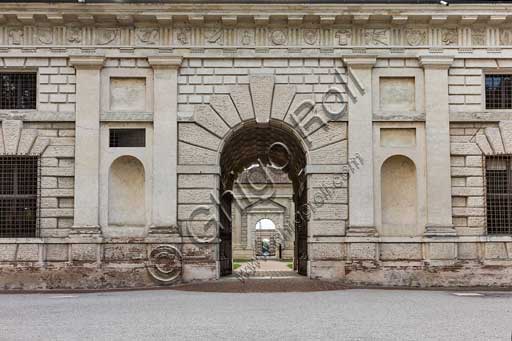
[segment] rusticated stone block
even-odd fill
[[[16,261],[38,261],[39,259],[39,244],[19,244],[17,253],[16,257]]]
[[[337,243],[316,243],[311,245],[310,244],[309,256],[311,260],[338,260],[346,258],[346,253],[345,244]]]
[[[104,247],[104,261],[125,261],[142,260],[146,259],[146,250],[145,245],[141,244],[106,244]]]
[[[459,243],[457,244],[458,248],[458,259],[468,260],[469,259],[478,259],[478,244],[476,243]]]
[[[5,262],[10,262],[15,261],[17,244],[0,244],[0,262],[4,261]]]
[[[502,242],[489,242],[485,244],[485,258],[488,259],[507,259],[507,253],[506,244]]]
[[[377,257],[377,250],[376,248],[377,244],[375,243],[351,243],[349,247],[350,253],[350,258],[355,259],[376,259]]]
[[[422,259],[422,245],[418,243],[404,244],[393,244],[380,244],[380,256],[381,260],[418,260]]]
[[[49,244],[47,245],[46,256],[46,260],[49,261],[68,261],[69,255],[68,249],[69,250],[68,244]]]
[[[96,244],[72,244],[71,249],[72,253],[71,251],[72,260],[75,261],[88,261],[93,262],[97,261],[98,245]]]
[[[429,248],[429,257],[430,259],[439,260],[445,260],[454,259],[456,255],[456,247],[455,243],[430,243]]]

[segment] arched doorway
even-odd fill
[[[220,189],[220,219],[219,236],[220,242],[219,251],[220,275],[232,274],[232,209],[234,201],[240,201],[245,199],[233,196],[233,185],[239,174],[248,168],[257,164],[264,168],[269,167],[277,168],[287,173],[293,187],[293,198],[295,210],[307,205],[307,194],[306,175],[304,169],[306,165],[306,152],[295,132],[279,123],[272,120],[268,123],[264,124],[254,122],[248,122],[232,130],[231,134],[224,140],[220,157],[221,178]],[[286,233],[286,229],[292,228],[295,233],[294,268],[299,274],[307,275],[307,220],[301,215],[297,215],[292,227],[286,226],[281,233]],[[264,188],[255,186],[253,191],[260,191],[262,199],[272,198],[272,182]]]

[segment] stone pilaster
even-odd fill
[[[153,178],[152,201],[152,224],[150,233],[171,233],[176,232],[177,222],[177,150],[178,146],[177,139],[177,109],[178,87],[178,72],[182,62],[182,57],[176,56],[157,56],[147,58],[154,71],[154,100],[153,129],[154,133],[153,140]]]
[[[347,70],[348,85],[353,91],[355,98],[349,104],[348,121],[348,138],[349,164],[356,159],[359,166],[350,173],[349,182],[349,224],[347,236],[373,236],[377,234],[375,227],[374,206],[373,161],[373,126],[372,91],[371,87],[372,81],[372,69],[376,61],[376,56],[368,55],[352,55],[343,57]]]
[[[99,222],[99,189],[100,111],[100,71],[106,57],[95,55],[82,55],[80,56],[71,56],[69,60],[71,65],[76,69],[76,124],[75,157],[74,200],[74,215],[73,234],[86,235],[96,235],[100,233]]]
[[[447,56],[429,56],[420,56],[420,61],[425,73],[425,101],[426,121],[425,125],[427,154],[426,158],[427,172],[427,222],[425,236],[454,236],[456,232],[452,224],[451,182],[450,165],[449,105],[448,100],[448,70],[453,61],[453,57]]]

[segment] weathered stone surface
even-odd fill
[[[21,132],[20,142],[19,143],[18,150],[18,154],[28,154],[30,151],[35,140],[37,136],[37,130],[35,129],[23,129]]]
[[[64,262],[69,260],[69,244],[48,244],[46,247],[46,260],[49,261],[61,262],[64,261]]]
[[[418,243],[399,244],[391,243],[385,243],[380,245],[380,260],[419,260],[423,258],[422,253],[422,245]]]
[[[310,123],[311,118],[310,114],[315,106],[315,99],[314,95],[310,94],[296,94],[284,118],[285,122],[296,128],[302,135],[309,135],[304,132],[312,132],[314,129],[308,128]]]
[[[144,244],[106,244],[104,247],[104,262],[122,262],[141,261],[146,260],[146,248]]]
[[[15,261],[16,255],[17,245],[15,244],[0,244],[0,262],[11,262]]]
[[[210,104],[215,111],[219,114],[230,127],[233,127],[240,123],[240,117],[238,113],[230,96],[228,95],[217,94],[210,97]]]
[[[485,154],[486,155],[492,155],[493,153],[493,151],[486,136],[483,134],[479,134],[475,136],[476,143],[481,152]]]
[[[457,243],[458,249],[458,259],[468,260],[471,259],[478,259],[478,244],[476,243]]]
[[[512,154],[512,121],[500,121],[499,123],[499,127],[501,134],[502,139],[506,153],[511,154]]]
[[[347,138],[347,127],[346,123],[342,122],[331,122],[320,128],[306,138],[307,143],[310,144],[310,149],[315,150],[336,142],[343,140]]]
[[[178,203],[183,204],[191,203],[202,204],[208,204],[212,202],[212,195],[216,196],[218,195],[214,189],[192,189],[182,189],[178,190]]]
[[[255,75],[250,77],[250,89],[256,118],[256,122],[261,123],[265,123],[269,121],[271,109],[274,86],[274,75]]]
[[[373,260],[377,258],[377,248],[376,250],[377,245],[374,243],[351,243],[349,246],[349,254],[351,259],[359,260]]]
[[[179,140],[182,141],[204,147],[208,149],[217,150],[220,144],[221,140],[215,135],[198,125],[194,123],[180,123],[178,127],[179,136]]]
[[[96,262],[98,259],[98,250],[99,244],[71,244],[71,257],[73,261],[79,261]]]
[[[210,174],[202,174],[198,175],[194,174],[179,174],[178,179],[178,188],[210,188],[212,189],[217,188],[218,184],[215,176]]]
[[[487,127],[485,130],[485,134],[487,137],[494,152],[497,153],[504,153],[505,151],[502,140],[500,129],[495,127]]]
[[[23,122],[19,120],[5,120],[2,122],[3,138],[5,153],[10,154],[16,154],[21,133],[21,130],[23,126]]]
[[[293,98],[294,98],[296,91],[296,86],[289,84],[275,84],[274,92],[271,117],[274,119],[282,120],[286,114]]]
[[[252,101],[251,94],[249,90],[249,85],[237,85],[231,87],[230,92],[231,97],[243,121],[255,118],[253,106]]]
[[[179,164],[190,165],[204,165],[206,164],[213,165],[217,163],[217,153],[213,151],[207,149],[181,142],[179,142],[178,149],[178,160]]]
[[[450,260],[455,258],[456,254],[456,244],[454,243],[430,243],[429,246],[429,255],[430,259],[437,260]]]
[[[346,251],[345,247],[346,245],[338,243],[315,243],[310,246],[309,252],[310,252],[309,256],[311,261],[318,260],[341,260],[346,258]]]
[[[500,242],[485,243],[485,258],[488,259],[507,259],[508,257],[507,252],[506,243]]]
[[[26,261],[35,262],[39,260],[39,251],[40,245],[38,244],[20,244],[19,243],[16,257],[16,261]]]
[[[347,147],[348,145],[347,140],[342,140],[344,141],[337,142],[318,149],[310,152],[310,157],[313,164],[347,164]]]
[[[226,134],[229,128],[226,124],[212,108],[208,105],[197,105],[194,114],[194,118],[197,123],[203,127],[216,135],[221,138]]]

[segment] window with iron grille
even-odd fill
[[[36,87],[37,77],[36,73],[14,73],[0,73],[0,109],[36,109],[36,96],[37,92]]]
[[[512,155],[486,156],[486,175],[487,197],[487,230],[489,234],[512,234]]]
[[[137,128],[138,129],[130,128],[126,129],[109,129],[109,147],[145,147],[145,129]]]
[[[7,156],[0,156],[0,238],[7,238],[30,237],[37,237],[39,221],[38,215],[40,178],[39,169],[39,157],[35,156],[25,156],[9,155]]]
[[[512,109],[512,74],[490,74],[485,76],[485,84],[486,106],[487,109]]]

